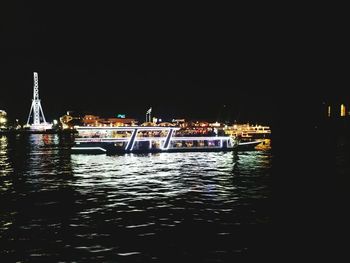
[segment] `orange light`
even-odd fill
[[[340,116],[342,117],[346,116],[346,109],[344,104],[341,104],[341,111]]]

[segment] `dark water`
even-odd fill
[[[56,135],[31,135],[26,137],[20,136],[0,137],[0,212],[1,262],[220,262],[232,262],[232,259],[270,254],[270,240],[272,220],[271,209],[271,175],[272,157],[270,151],[266,150],[237,153],[167,153],[143,155],[126,154],[119,156],[91,155],[70,155],[69,148],[72,142],[71,137],[60,137]]]

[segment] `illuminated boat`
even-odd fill
[[[75,127],[78,132],[76,136],[74,145],[71,149],[73,153],[109,154],[122,153],[134,153],[157,152],[174,152],[197,151],[233,151],[237,146],[236,141],[230,136],[181,136],[180,127],[139,126],[125,126],[123,127]]]
[[[255,150],[255,147],[262,143],[264,143],[264,141],[260,140],[257,140],[253,141],[241,141],[237,143],[236,150],[241,151],[246,151]]]

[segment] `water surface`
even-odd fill
[[[271,176],[272,156],[269,150],[234,153],[167,153],[136,155],[130,154],[112,156],[100,155],[71,155],[69,149],[73,138],[55,135],[0,136],[0,189],[1,207],[0,220],[1,254],[2,262],[191,262],[230,262],[233,258],[240,257],[263,255],[270,249],[269,240],[271,228]]]

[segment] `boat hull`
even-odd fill
[[[181,129],[178,127],[127,126],[123,127],[77,127],[78,135],[75,141],[75,145],[71,149],[73,153],[102,154],[137,153],[179,152],[216,152],[242,150],[247,150],[252,149],[263,141],[245,142],[238,142],[234,137],[226,136],[175,136],[173,135]]]
[[[146,148],[142,149],[134,149],[131,151],[125,150],[125,148],[116,147],[113,143],[98,143],[100,142],[92,143],[83,143],[76,145],[71,148],[71,152],[75,154],[113,154],[136,153],[149,153],[172,152],[217,152],[240,151],[244,151],[255,150],[256,146],[262,143],[262,141],[256,141],[252,142],[244,142],[234,146],[235,147],[189,147],[161,149],[157,148],[158,149],[150,149]]]
[[[83,143],[77,144],[71,148],[71,152],[75,154],[112,154],[135,153],[149,153],[172,152],[215,152],[230,151],[234,151],[236,147],[183,147],[163,149],[158,148],[152,149],[147,148],[139,149],[134,149],[131,151],[125,150],[125,148],[116,147],[113,143],[101,143],[95,142],[97,143]]]

